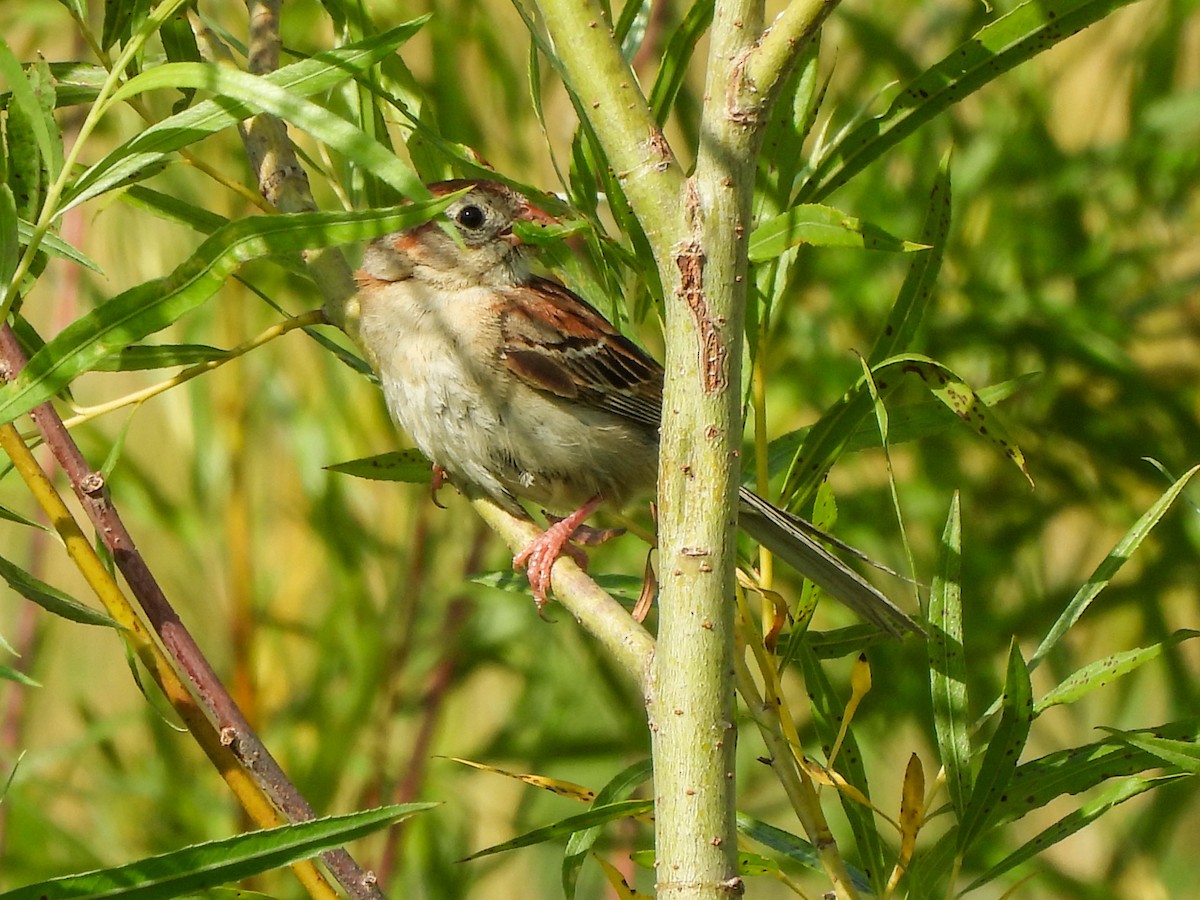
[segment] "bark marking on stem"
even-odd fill
[[[676,293],[686,304],[694,319],[699,336],[699,350],[702,388],[706,394],[716,393],[726,385],[728,349],[709,310],[703,287],[703,275],[705,257],[698,241],[693,240],[684,245],[676,256],[676,263],[680,272],[680,285]]]

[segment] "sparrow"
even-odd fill
[[[435,486],[447,475],[468,496],[485,495],[516,516],[528,518],[522,500],[570,514],[556,520],[514,559],[514,567],[524,567],[540,612],[547,601],[552,565],[565,552],[586,563],[570,542],[597,533],[583,523],[603,502],[618,507],[655,490],[664,368],[619,331],[594,308],[562,284],[531,272],[526,247],[513,231],[514,222],[555,224],[559,221],[504,184],[482,180],[452,180],[428,185],[435,197],[465,190],[438,218],[369,243],[356,276],[361,345],[378,374],[391,418],[434,464]],[[815,527],[744,488],[739,491],[739,526],[761,544],[874,625],[894,636],[923,632],[918,624],[821,544]]]

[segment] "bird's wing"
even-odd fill
[[[517,376],[532,387],[593,408],[602,409],[654,428],[660,424],[663,369],[657,362],[614,328],[600,313],[567,288],[547,279],[538,278],[508,291],[501,315],[502,361]]]

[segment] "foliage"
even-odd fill
[[[1019,5],[852,4],[838,9],[788,81],[767,128],[757,184],[747,331],[745,479],[912,578],[879,581],[926,615],[929,641],[886,642],[831,608],[790,572],[748,568],[740,588],[739,863],[752,897],[827,889],[830,857],[808,842],[781,758],[795,753],[795,779],[814,784],[853,891],[928,897],[980,889],[1042,897],[1181,895],[1191,888],[1197,733],[1197,527],[1189,479],[1197,460],[1196,235],[1200,86],[1188,55],[1200,23],[1190,2],[1060,0]],[[591,130],[581,126],[535,9],[450,0],[424,5],[293,1],[283,7],[281,67],[261,77],[245,73],[245,5],[228,2],[14,2],[0,7],[3,152],[0,176],[0,299],[31,364],[0,392],[0,417],[32,435],[26,413],[50,396],[106,483],[158,579],[267,745],[320,814],[426,799],[445,804],[353,847],[395,897],[595,896],[652,885],[646,726],[640,692],[569,616],[541,623],[502,549],[449,489],[446,514],[428,502],[428,471],[398,444],[366,367],[348,339],[306,317],[324,287],[300,259],[434,216],[420,182],[495,172],[564,197],[573,220],[542,249],[544,262],[643,344],[657,349],[663,290],[649,244]],[[167,709],[126,631],[77,625],[102,621],[14,467],[0,477],[3,576],[13,589],[0,600],[0,890],[226,839],[247,822]],[[677,154],[694,153],[703,75],[696,51],[713,3],[618,7],[614,30]],[[236,123],[263,111],[287,121],[321,210],[274,214],[258,195]],[[595,550],[591,567],[632,604],[646,548],[630,537]],[[252,882],[276,896],[299,890],[284,871]],[[495,771],[468,770],[438,754],[486,761]]]

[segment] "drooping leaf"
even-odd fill
[[[4,558],[0,556],[0,576],[6,581],[10,588],[49,612],[77,623],[106,626],[116,628],[120,626],[107,615],[80,602]]]

